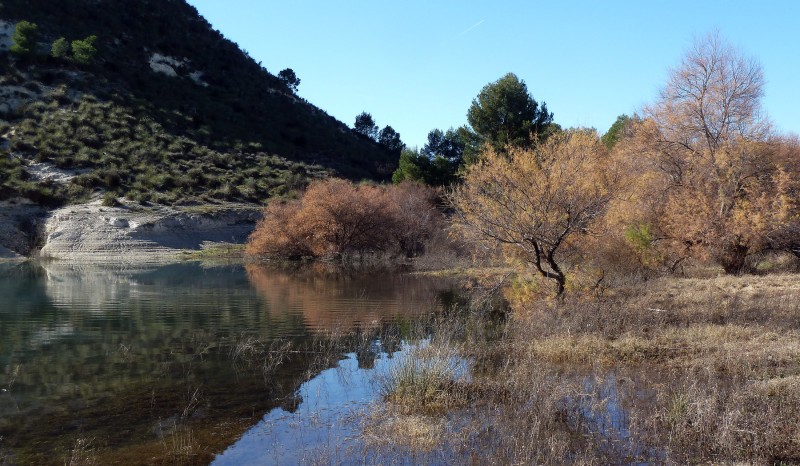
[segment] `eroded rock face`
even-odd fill
[[[180,76],[179,72],[184,73],[189,68],[190,62],[187,58],[179,59],[158,53],[153,53],[149,60],[150,67],[153,72],[160,73],[175,78]],[[187,73],[188,76],[194,83],[208,88],[208,84],[202,80],[203,72],[195,70]]]
[[[160,206],[144,208],[140,206],[106,207],[96,203],[69,206],[53,211],[44,225],[44,245],[40,253],[41,257],[82,262],[113,261],[161,262],[175,259],[178,254],[187,250],[199,250],[211,243],[244,243],[261,215],[259,206],[245,205],[233,205],[195,210]]]

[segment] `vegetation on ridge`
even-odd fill
[[[374,141],[362,139],[348,127],[294,94],[300,81],[289,68],[275,77],[212,27],[185,1],[86,1],[9,0],[0,6],[0,18],[18,24],[20,53],[0,54],[0,87],[18,100],[0,110],[0,143],[5,142],[4,160],[12,156],[21,162],[2,162],[21,169],[2,173],[0,196],[28,196],[52,204],[80,201],[96,189],[168,203],[214,200],[261,201],[272,196],[289,194],[325,173],[352,179],[387,179],[397,162],[397,155]],[[33,159],[56,164],[61,168],[83,168],[94,172],[73,183],[55,185],[39,179],[25,166]],[[138,146],[138,154],[120,154],[125,145]],[[85,122],[99,132],[91,137],[82,126]],[[167,179],[154,180],[145,168]],[[195,179],[171,182],[181,176]],[[120,178],[108,173],[121,172]]]
[[[97,187],[139,201],[151,201],[166,204],[189,201],[208,202],[233,199],[260,203],[267,196],[281,196],[304,186],[308,179],[323,176],[323,169],[261,153],[245,154],[235,157],[213,150],[186,137],[175,137],[153,120],[135,117],[129,110],[110,101],[103,102],[86,95],[77,102],[68,102],[62,109],[57,98],[62,92],[55,92],[46,100],[27,106],[22,120],[15,127],[16,137],[12,140],[11,149],[14,153],[29,154],[36,162],[46,162],[66,170],[77,170],[78,175],[65,185],[53,184],[56,193],[67,199],[86,199]]]

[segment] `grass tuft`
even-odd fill
[[[385,373],[379,377],[379,387],[384,399],[393,404],[403,414],[432,414],[441,413],[463,404],[466,398],[462,383],[465,377],[465,369],[463,361],[454,348],[440,343],[432,344],[425,342],[411,348]]]

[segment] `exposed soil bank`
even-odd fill
[[[103,206],[99,200],[91,203],[64,207],[49,212],[38,206],[22,202],[11,203],[7,202],[0,206],[0,258],[17,258],[30,255],[40,246],[39,255],[44,258],[80,262],[106,262],[110,261],[161,262],[175,260],[181,252],[201,250],[218,243],[244,243],[261,215],[261,206],[242,204],[209,205],[188,207],[145,206],[134,203],[112,207]]]

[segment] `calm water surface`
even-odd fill
[[[307,458],[292,434],[264,434],[265,421],[284,418],[296,423],[328,417],[331,420],[341,417],[340,409],[375,397],[372,379],[359,371],[382,366],[400,350],[403,332],[418,318],[441,307],[441,297],[453,284],[425,277],[387,273],[340,274],[325,271],[273,271],[259,266],[205,266],[196,263],[173,264],[159,267],[73,266],[58,263],[0,264],[0,464],[63,464],[84,454],[101,464],[203,464],[215,460],[221,464],[291,463],[301,457]],[[260,355],[291,343],[291,348],[331,348],[322,343],[330,335],[356,331],[362,349],[337,347],[334,361],[322,359],[314,351],[287,351],[279,363],[267,366]],[[347,370],[359,374],[350,378],[344,391],[329,379]],[[323,436],[326,442],[340,438],[344,431]],[[281,453],[265,452],[265,445],[277,445]],[[310,395],[316,393],[340,393],[322,398]],[[303,421],[291,417],[306,413]]]

